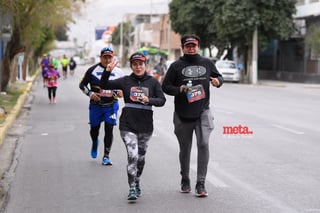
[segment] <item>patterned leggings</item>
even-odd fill
[[[137,134],[132,132],[124,131],[120,131],[120,134],[124,143],[126,147],[128,160],[127,171],[128,179],[128,183],[130,187],[134,187],[138,181],[139,183],[141,174],[142,174],[145,163],[145,157],[148,145],[149,140],[152,136],[152,132],[150,133],[139,133]]]

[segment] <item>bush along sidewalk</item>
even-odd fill
[[[7,117],[10,113],[14,107],[16,105],[19,98],[24,92],[27,88],[28,84],[28,82],[16,82],[12,84],[11,84],[6,91],[7,92],[1,92],[0,95],[0,125],[4,123]]]

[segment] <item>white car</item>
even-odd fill
[[[215,65],[216,67],[224,79],[226,81],[239,82],[240,80],[240,71],[237,66],[237,65],[234,61],[226,60],[220,60],[215,63]]]

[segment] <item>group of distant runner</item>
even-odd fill
[[[63,78],[66,79],[68,75],[68,67],[70,70],[70,75],[73,76],[74,74],[75,69],[77,65],[75,61],[72,56],[70,59],[65,55],[59,60],[46,54],[44,54],[42,58],[40,63],[42,76],[43,78],[43,86],[48,89],[48,93],[49,103],[56,103],[56,93],[58,86],[58,79],[60,78],[60,74],[58,70],[59,69],[59,65],[61,65],[62,69]]]

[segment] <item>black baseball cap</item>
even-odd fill
[[[114,56],[114,52],[113,52],[112,48],[108,47],[103,48],[100,52],[100,56],[109,55],[110,56]]]
[[[144,54],[137,52],[136,52],[131,55],[129,61],[130,59],[130,63],[135,60],[139,60],[145,62],[146,62],[146,56]]]
[[[200,38],[196,35],[190,34],[192,35],[184,35],[181,39],[181,45],[183,46],[188,44],[192,44],[190,43],[197,45],[199,45],[200,41]]]

